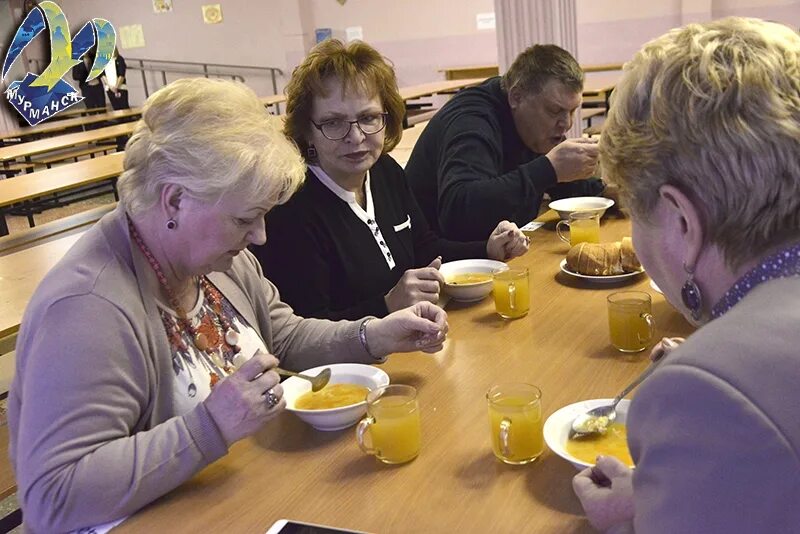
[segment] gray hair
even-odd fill
[[[574,92],[581,93],[583,89],[584,79],[584,72],[574,57],[567,51],[555,45],[549,44],[544,45],[538,44],[530,47],[518,55],[501,80],[502,88],[508,93],[514,88],[529,96],[539,94],[547,82],[554,79],[561,83]]]
[[[624,79],[617,85],[600,143],[601,162],[607,177],[619,185],[634,215],[643,219],[655,207],[661,185],[672,184],[699,204],[708,241],[719,246],[728,265],[734,268],[800,236],[800,43],[800,36],[786,26],[754,19],[732,17],[703,24],[690,24],[647,43],[625,67]]]
[[[178,184],[192,197],[211,203],[218,201],[226,192],[241,192],[251,198],[264,199],[270,207],[286,202],[302,183],[305,175],[305,164],[295,144],[283,135],[279,119],[271,117],[254,92],[241,83],[216,79],[193,78],[178,80],[164,87],[149,97],[144,106],[142,116],[126,146],[123,172],[118,182],[120,201],[131,214],[150,208],[158,202],[163,187],[168,184]]]

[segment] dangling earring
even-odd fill
[[[690,312],[692,317],[696,321],[700,321],[702,314],[702,294],[700,289],[694,280],[694,270],[690,268],[684,263],[683,267],[687,274],[687,279],[681,290],[681,296],[683,303]]]
[[[176,229],[177,227],[177,223],[174,219],[170,218],[167,222],[166,225],[167,229],[172,230]]]
[[[310,160],[316,160],[317,156],[317,152],[315,147],[313,145],[309,145],[307,149],[307,159]]]

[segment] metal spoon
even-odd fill
[[[569,434],[569,439],[578,439],[605,434],[609,425],[615,421],[617,414],[615,409],[619,402],[654,371],[663,360],[665,355],[670,350],[663,350],[658,354],[654,355],[652,363],[630,384],[617,396],[612,400],[611,404],[594,408],[585,413],[578,416],[573,420]],[[672,340],[668,340],[673,344],[668,348],[671,349],[678,345]]]
[[[278,367],[274,368],[275,372],[285,376],[294,376],[310,381],[312,386],[312,392],[316,392],[324,388],[328,383],[331,376],[331,372],[330,368],[325,368],[316,376],[311,376],[286,370]]]

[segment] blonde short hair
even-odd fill
[[[143,108],[142,116],[126,146],[123,172],[118,182],[120,201],[131,214],[145,210],[158,203],[163,187],[168,184],[178,184],[191,196],[210,203],[216,202],[227,192],[240,192],[254,199],[264,199],[270,208],[287,201],[304,180],[305,165],[296,146],[282,134],[280,120],[271,117],[254,92],[241,83],[216,79],[190,78],[178,80],[164,87],[149,97]]]
[[[699,205],[708,242],[718,245],[730,267],[736,267],[800,236],[800,36],[788,27],[760,20],[734,17],[703,24],[690,24],[647,43],[625,67],[625,73],[615,92],[600,143],[601,162],[607,177],[618,184],[635,217],[644,220],[655,205],[662,185],[670,184],[680,189]]]
[[[402,138],[404,117],[406,112],[405,103],[398,90],[395,72],[390,62],[371,46],[361,41],[354,41],[346,45],[335,39],[328,39],[314,46],[300,65],[295,68],[286,89],[287,98],[285,128],[286,134],[294,140],[305,154],[309,145],[308,137],[312,127],[311,118],[314,96],[326,96],[324,85],[329,79],[339,79],[344,89],[365,91],[369,95],[378,97],[387,113],[383,153],[391,151]]]

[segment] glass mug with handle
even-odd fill
[[[528,267],[522,268],[512,268],[502,271],[494,272],[493,277],[493,291],[496,310],[499,315],[506,319],[513,319],[525,316],[528,312],[530,307],[529,284],[529,272]]]
[[[594,243],[600,243],[600,218],[601,214],[597,212],[583,212],[579,211],[570,213],[567,221],[561,220],[556,224],[556,231],[559,238],[573,246],[583,242]],[[562,226],[567,226],[569,229],[569,238],[562,233]]]
[[[367,416],[359,422],[356,431],[357,442],[363,452],[373,455],[384,464],[399,464],[413,460],[419,454],[421,442],[421,426],[416,388],[405,385],[387,385],[369,392],[366,397],[367,407]],[[371,446],[366,445],[366,434],[370,434]]]
[[[494,455],[501,461],[508,464],[519,465],[530,463],[536,460],[544,451],[543,422],[541,404],[541,391],[535,386],[524,383],[498,384],[489,389],[486,395],[488,407],[490,430]]]
[[[607,297],[608,307],[610,339],[612,345],[621,352],[633,353],[643,351],[651,342],[655,335],[655,322],[652,312],[652,300],[649,294],[641,291],[625,291],[613,293]]]

